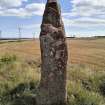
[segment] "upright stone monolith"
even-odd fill
[[[42,64],[41,67],[41,79],[40,84],[38,90],[38,94],[36,99],[37,105],[65,105],[67,100],[66,87],[66,72],[67,60],[68,56],[67,53],[67,49],[65,33],[64,26],[61,17],[61,13],[59,5],[57,0],[48,0],[46,6],[45,11],[43,17],[43,21],[41,27],[40,39],[41,55]]]

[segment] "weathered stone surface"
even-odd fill
[[[61,105],[67,102],[66,98],[67,100],[66,87],[66,74],[67,56],[68,58],[67,52],[67,48],[65,34],[64,26],[61,18],[61,14],[60,9],[56,0],[53,1],[55,2],[51,2],[54,0],[48,0],[47,5],[46,3],[46,8],[43,17],[43,21],[41,27],[40,39],[41,55],[42,62],[41,71],[41,79],[40,84],[38,90],[38,94],[36,99],[37,105]]]

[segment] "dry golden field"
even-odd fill
[[[104,70],[105,68],[105,39],[68,39],[68,43],[69,57],[69,62],[70,60],[69,64],[72,63],[70,64],[75,64],[86,65],[90,67],[95,70],[96,69],[100,69]],[[32,40],[28,41],[14,42],[12,42],[0,43],[0,56],[6,54],[14,54],[21,58],[21,59],[26,60],[30,60],[28,59],[35,60],[40,60],[40,48],[39,41],[37,40]]]

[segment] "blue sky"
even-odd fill
[[[18,37],[18,27],[21,27],[22,37],[33,37],[34,34],[36,36],[34,37],[39,37],[40,30],[40,26],[42,19],[42,17],[46,1],[47,0],[0,0],[0,30],[2,30],[2,37]],[[59,0],[60,2],[62,12],[62,16],[64,23],[66,32],[66,36],[70,36],[74,35],[79,36],[88,36],[101,35],[105,35],[105,0],[65,0]]]

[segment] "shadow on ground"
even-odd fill
[[[20,84],[12,90],[5,94],[4,93],[4,97],[2,99],[2,104],[0,104],[1,105],[35,105],[36,101],[35,103],[36,91],[36,87],[37,89],[36,85],[37,86],[34,82],[30,82],[29,84],[25,83]]]

